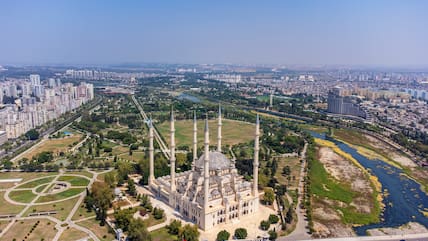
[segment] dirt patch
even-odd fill
[[[411,167],[416,167],[417,165],[409,158],[397,152],[394,148],[387,144],[381,141],[376,138],[366,134],[364,136],[372,146],[376,148],[384,151],[384,153],[390,153],[389,158],[398,163],[401,165]]]
[[[332,149],[328,147],[319,147],[319,159],[326,169],[329,174],[337,180],[351,184],[352,190],[359,192],[372,193],[370,183],[365,177],[361,170],[357,167],[352,164],[352,163],[336,153]]]
[[[414,222],[411,222],[396,228],[387,228],[371,229],[366,231],[372,236],[389,235],[402,235],[411,234],[424,233],[428,232],[428,229],[426,228],[422,225],[418,223]]]
[[[315,231],[313,236],[316,238],[338,237],[346,237],[355,236],[355,234],[352,228],[345,225],[339,221],[334,221],[326,223],[323,224],[318,222],[314,222],[314,231]]]

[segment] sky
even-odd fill
[[[2,0],[0,4],[0,64],[89,64],[152,63],[207,63],[309,65],[419,66],[428,66],[428,1],[406,0],[399,1],[391,0],[297,0],[293,1],[283,0],[256,1],[248,0],[217,0],[213,1],[159,0],[154,1],[136,0],[51,0]]]

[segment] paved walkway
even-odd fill
[[[304,192],[304,179],[305,175],[306,157],[306,152],[308,144],[306,142],[305,145],[301,153],[301,160],[302,160],[299,179],[298,192],[298,201],[296,205],[297,222],[295,230],[289,234],[290,235],[283,237],[281,237],[277,240],[295,240],[308,239],[311,237],[308,233],[309,230],[307,229],[308,223],[306,217],[306,211],[300,208],[300,204],[302,203]]]
[[[96,235],[90,230],[75,223],[86,219],[82,219],[75,221],[71,220],[83,201],[86,195],[86,191],[74,196],[64,199],[57,201],[48,202],[40,203],[36,203],[39,197],[41,197],[43,192],[44,192],[49,188],[51,184],[57,181],[59,177],[63,175],[84,177],[90,180],[88,187],[90,187],[97,178],[98,175],[107,172],[111,171],[111,169],[98,173],[94,171],[89,170],[87,171],[93,174],[92,179],[85,176],[76,174],[68,174],[61,170],[59,174],[50,182],[46,186],[31,202],[26,204],[22,203],[16,203],[19,205],[25,205],[25,207],[19,214],[14,217],[10,218],[4,218],[0,220],[10,220],[9,224],[4,228],[0,234],[0,239],[15,223],[15,221],[20,220],[43,219],[48,219],[56,224],[55,227],[58,231],[52,241],[56,241],[60,240],[61,234],[69,227],[74,228],[83,232],[87,234],[92,240],[96,241],[100,241]],[[31,206],[38,205],[43,205],[58,202],[64,201],[75,197],[80,195],[80,197],[71,210],[67,217],[65,221],[61,221],[51,216],[34,216],[22,217],[25,213]],[[5,201],[15,204],[16,202],[10,199],[5,192]],[[26,182],[28,182],[43,178],[47,178],[46,177],[37,178]],[[7,193],[14,189],[14,187],[7,189]],[[29,190],[33,190],[30,187]]]

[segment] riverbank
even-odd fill
[[[361,164],[350,155],[344,152],[332,142],[324,140],[315,137],[315,142],[317,146],[317,160],[313,161],[309,175],[311,182],[312,200],[312,214],[314,221],[314,237],[339,237],[354,236],[353,226],[379,222],[381,197],[381,186],[376,177],[372,176]]]

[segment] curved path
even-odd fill
[[[81,226],[77,224],[71,220],[86,196],[86,192],[83,191],[80,193],[71,197],[53,201],[40,203],[35,203],[50,186],[50,184],[55,183],[59,177],[64,176],[74,176],[86,178],[90,181],[87,187],[90,187],[97,178],[98,175],[107,172],[111,171],[111,169],[102,172],[98,173],[90,170],[87,171],[94,175],[90,178],[86,176],[77,174],[68,174],[61,170],[59,174],[55,176],[55,178],[49,182],[43,184],[43,185],[48,184],[31,202],[27,203],[22,203],[11,200],[8,195],[11,191],[16,190],[32,190],[42,185],[32,188],[16,188],[23,184],[25,184],[37,180],[41,179],[46,178],[46,176],[29,180],[17,186],[7,189],[4,197],[6,201],[12,204],[19,205],[25,205],[25,208],[18,214],[14,217],[10,218],[4,218],[0,219],[1,220],[6,220],[10,221],[0,234],[0,239],[13,225],[18,220],[44,219],[48,219],[56,224],[55,227],[58,231],[55,236],[53,240],[56,241],[60,240],[62,233],[69,227],[74,228],[83,232],[87,234],[92,240],[96,241],[100,241],[98,237],[90,230],[85,227]],[[38,205],[42,205],[65,201],[74,198],[80,196],[80,197],[68,215],[65,221],[61,221],[51,216],[40,216],[22,217],[31,206]]]

